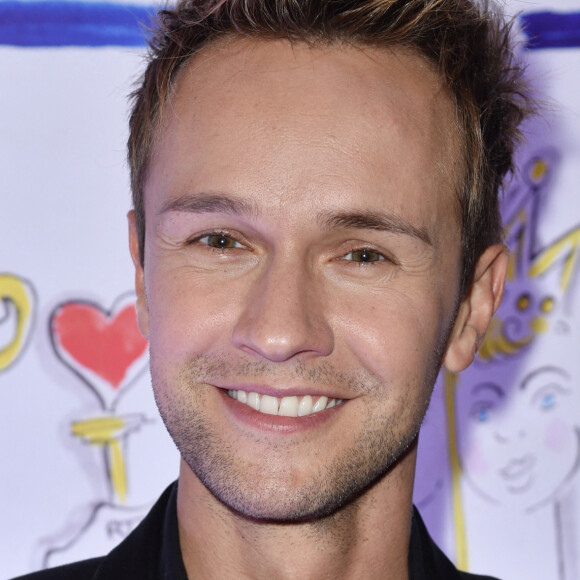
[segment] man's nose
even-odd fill
[[[246,294],[243,308],[234,328],[232,340],[235,346],[247,352],[275,362],[282,362],[299,355],[303,358],[311,356],[328,356],[334,348],[334,336],[331,328],[326,319],[320,283],[314,274],[305,266],[297,264],[295,260],[276,263],[274,259],[269,267],[253,284]]]

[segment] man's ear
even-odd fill
[[[463,370],[471,364],[478,349],[481,345],[492,317],[497,310],[501,302],[507,273],[509,255],[506,247],[500,243],[487,248],[477,262],[472,285],[460,306],[454,326],[443,361],[444,366],[451,372],[457,373]]]
[[[136,223],[136,218],[134,210],[128,212],[129,238],[129,246],[132,259],[135,269],[135,290],[137,295],[136,306],[137,318],[140,330],[145,338],[149,338],[149,314],[145,286],[144,267],[140,260],[139,239]]]

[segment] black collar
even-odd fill
[[[177,483],[173,483],[162,495],[145,519],[141,523],[128,537],[107,556],[101,560],[94,575],[83,576],[92,580],[188,580],[181,553],[177,517]],[[495,580],[488,577],[476,576],[458,571],[431,539],[418,511],[413,507],[409,556],[409,580]]]

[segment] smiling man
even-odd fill
[[[152,379],[159,410],[183,458],[178,483],[170,487],[142,525],[109,556],[46,573],[44,578],[299,579],[465,579],[435,547],[411,503],[418,434],[440,365],[458,373],[470,364],[502,295],[508,257],[501,242],[497,192],[511,164],[513,144],[526,102],[509,47],[509,31],[493,13],[466,0],[246,0],[184,2],[162,13],[142,85],[134,95],[129,152],[135,209],[129,215],[141,331],[150,341]]]

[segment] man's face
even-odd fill
[[[454,211],[458,159],[453,107],[434,72],[419,58],[407,52],[352,48],[312,48],[287,42],[235,40],[205,49],[181,73],[152,157],[145,189],[146,227],[145,268],[137,270],[140,324],[150,341],[153,384],[160,411],[186,463],[214,495],[242,514],[259,519],[294,520],[329,514],[381,477],[396,460],[411,461],[406,451],[416,438],[454,317],[460,270],[460,234]]]

